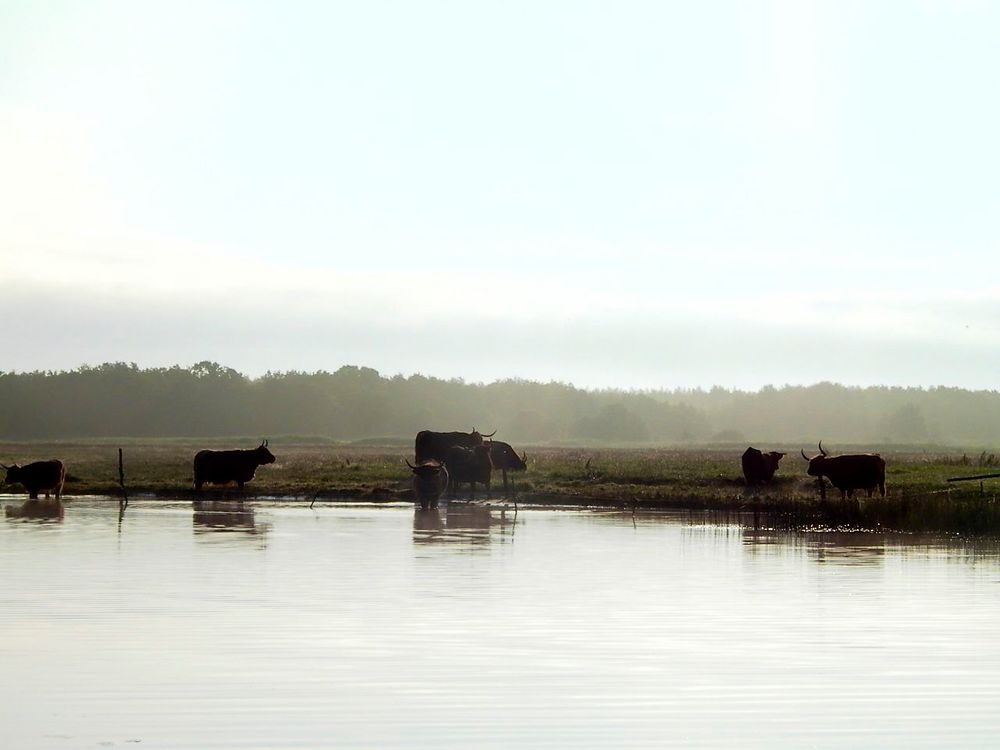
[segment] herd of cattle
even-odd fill
[[[415,463],[405,462],[413,474],[412,483],[415,496],[423,509],[436,507],[442,495],[450,488],[453,496],[458,485],[470,484],[470,494],[474,496],[477,484],[483,484],[489,497],[493,472],[500,469],[503,478],[504,494],[508,494],[508,471],[524,471],[527,467],[527,454],[519,456],[509,443],[491,439],[496,432],[484,435],[475,430],[469,433],[420,431],[415,439]],[[865,490],[870,498],[876,489],[885,497],[885,461],[877,454],[828,455],[819,442],[820,453],[812,457],[801,452],[808,465],[807,474],[819,478],[821,497],[825,498],[824,477],[848,499],[857,490]],[[248,450],[201,450],[194,456],[194,490],[200,492],[204,484],[236,484],[240,489],[253,478],[258,467],[276,461],[265,439],[257,448]],[[5,484],[22,484],[32,499],[37,499],[40,492],[60,498],[66,478],[66,470],[62,461],[54,459],[23,465],[2,466],[6,471]],[[771,483],[784,452],[764,452],[749,446],[740,459],[747,487]]]

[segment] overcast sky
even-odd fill
[[[538,2],[47,2],[0,0],[0,311],[6,332],[0,370],[61,369],[119,359],[153,367],[212,359],[245,372],[368,365],[386,374],[414,372],[479,381],[515,377],[621,387],[733,386],[744,388],[832,380],[849,384],[949,385],[994,389],[1000,380],[1000,4],[972,2]]]

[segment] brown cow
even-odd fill
[[[436,460],[427,460],[414,466],[407,461],[407,464],[413,473],[413,487],[415,495],[424,510],[437,507],[439,499],[447,488],[449,480],[449,474],[445,466]]]
[[[460,483],[470,483],[470,495],[474,497],[476,482],[485,485],[487,497],[491,497],[491,486],[492,462],[490,456],[490,448],[486,445],[479,445],[474,448],[465,448],[458,446],[453,446],[447,451],[444,461],[449,473],[451,486],[451,497],[455,494],[456,485]]]
[[[871,497],[875,489],[879,489],[881,496],[885,497],[885,461],[877,454],[852,454],[836,456],[829,456],[823,448],[820,440],[819,446],[820,454],[810,458],[800,449],[803,458],[809,462],[807,473],[819,478],[821,498],[825,499],[825,487],[823,481],[824,476],[830,479],[831,484],[841,492],[842,500],[853,496],[854,490],[861,489],[866,490],[867,496]]]
[[[763,452],[751,446],[746,449],[741,459],[743,472],[747,486],[754,486],[759,484],[770,483],[778,467],[779,460],[786,454],[779,452]]]
[[[268,440],[263,440],[260,446],[251,450],[228,450],[224,451],[202,450],[195,455],[193,465],[195,491],[200,491],[204,483],[225,484],[235,481],[241,490],[245,483],[253,479],[258,466],[273,463],[276,459],[268,449]]]
[[[50,498],[50,493],[54,493],[56,501],[60,499],[64,484],[66,475],[65,467],[62,461],[55,459],[35,462],[22,466],[15,464],[9,467],[1,464],[7,471],[5,479],[6,484],[21,483],[28,492],[30,499],[37,499],[39,492],[44,492],[46,500]]]

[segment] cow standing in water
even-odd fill
[[[415,466],[406,461],[413,474],[413,487],[415,495],[421,505],[421,509],[436,508],[441,496],[447,488],[449,480],[449,474],[445,466],[436,460],[429,460],[420,463]]]
[[[9,467],[1,464],[7,471],[5,478],[5,484],[22,484],[29,493],[29,499],[37,499],[39,492],[44,492],[46,500],[50,498],[50,493],[54,493],[57,501],[61,499],[66,474],[65,467],[62,461],[55,459],[35,462],[22,466],[15,464]]]
[[[273,463],[276,458],[267,448],[268,440],[263,440],[260,446],[251,450],[228,450],[224,451],[202,450],[195,455],[193,464],[194,472],[194,490],[200,491],[204,483],[227,484],[234,481],[242,491],[245,483],[253,479],[258,466]]]
[[[829,456],[823,448],[820,440],[819,446],[820,454],[811,458],[801,451],[803,458],[809,462],[807,473],[818,478],[820,485],[821,498],[825,500],[825,488],[822,477],[828,477],[835,488],[840,489],[842,500],[853,496],[854,490],[861,489],[866,490],[867,496],[871,497],[875,489],[879,489],[881,496],[885,497],[885,461],[877,454],[852,454],[836,456]]]
[[[785,454],[780,452],[763,452],[751,446],[743,454],[741,460],[744,477],[748,487],[771,482],[776,471],[780,460]]]
[[[523,471],[527,470],[526,459],[526,453],[519,457],[510,444],[500,441],[490,440],[487,444],[490,450],[490,455],[494,470],[499,468],[502,472],[505,498],[508,494],[508,484],[507,471]],[[516,487],[513,492],[516,498]],[[514,487],[513,480],[510,487]]]

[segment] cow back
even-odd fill
[[[415,461],[419,463],[429,460],[444,461],[449,448],[456,446],[467,448],[472,448],[483,443],[482,435],[477,432],[467,433],[454,431],[450,432],[437,432],[424,430],[417,433],[415,440]]]

